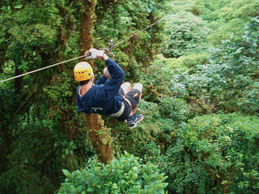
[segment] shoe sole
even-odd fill
[[[129,128],[131,129],[135,128],[137,125],[137,123],[141,122],[144,118],[143,114],[142,117],[139,121],[137,121],[135,125]]]

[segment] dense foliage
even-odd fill
[[[259,129],[258,122],[259,103],[258,96],[259,87],[258,74],[258,28],[259,24],[257,0],[165,0],[124,1],[118,0],[99,0],[96,5],[92,18],[94,23],[93,36],[93,46],[97,48],[106,48],[110,39],[117,43],[130,35],[163,17],[161,22],[131,38],[114,48],[115,59],[126,72],[126,81],[144,83],[143,97],[137,112],[144,114],[144,119],[135,130],[130,130],[126,124],[109,117],[103,116],[105,126],[111,133],[113,151],[117,157],[106,165],[98,162],[89,137],[84,115],[77,112],[75,104],[75,92],[77,85],[72,76],[73,63],[69,63],[0,84],[0,193],[124,193],[259,193],[258,147]],[[80,52],[80,34],[82,7],[84,1],[65,0],[12,1],[2,0],[0,4],[0,80],[71,58],[78,56]],[[106,64],[95,60],[95,70],[97,78]]]
[[[218,110],[222,110],[225,112],[241,111],[247,113],[255,113],[259,108],[258,106],[259,102],[257,97],[258,95],[258,89],[255,80],[258,75],[258,62],[259,56],[257,52],[258,40],[258,28],[259,20],[256,18],[247,24],[245,33],[240,37],[234,36],[222,42],[218,47],[211,49],[209,59],[208,57],[209,64],[197,64],[195,69],[189,69],[180,73],[174,74],[172,80],[173,90],[176,95],[191,100],[195,99],[202,109],[207,112],[214,112]]]

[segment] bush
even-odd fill
[[[199,193],[218,192],[227,193],[231,192],[236,193],[255,193],[259,190],[258,183],[259,178],[258,165],[259,152],[258,154],[259,122],[258,117],[252,116],[246,116],[239,114],[220,114],[214,115],[198,116],[171,133],[172,139],[176,139],[163,157],[166,164],[164,170],[169,176],[169,189],[181,193]]]
[[[62,184],[60,189],[58,193],[155,193],[164,193],[164,188],[168,185],[163,181],[167,178],[162,174],[160,172],[156,165],[148,162],[147,164],[141,164],[140,160],[132,155],[125,153],[124,155],[120,155],[117,159],[113,159],[110,163],[106,165],[99,163],[95,160],[90,163],[89,167],[84,169],[75,171],[70,173],[66,170],[62,170],[66,176],[65,182]]]
[[[182,99],[180,98],[171,98],[167,96],[166,96],[160,101],[159,110],[160,112],[162,117],[165,118],[169,118],[173,120],[178,123],[185,121],[190,118],[192,114],[191,113],[189,105]]]

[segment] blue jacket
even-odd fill
[[[84,112],[89,114],[92,113],[104,114],[109,115],[117,112],[120,110],[122,103],[122,98],[119,94],[118,92],[122,83],[124,79],[125,73],[117,63],[109,58],[106,62],[107,67],[109,72],[111,76],[111,78],[107,80],[107,78],[103,75],[96,81],[95,85],[94,85],[82,96],[79,95],[80,85],[77,89],[77,96],[76,100],[77,104],[77,108],[79,112]]]

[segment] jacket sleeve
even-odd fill
[[[107,78],[103,75],[99,77],[99,78],[95,83],[96,85],[105,84],[107,80]]]
[[[100,85],[100,87],[98,87],[98,96],[108,99],[112,98],[113,97],[117,94],[124,79],[125,75],[125,73],[119,65],[114,61],[109,58],[106,62],[107,67],[109,72],[111,76],[111,78],[106,81],[104,85]]]

